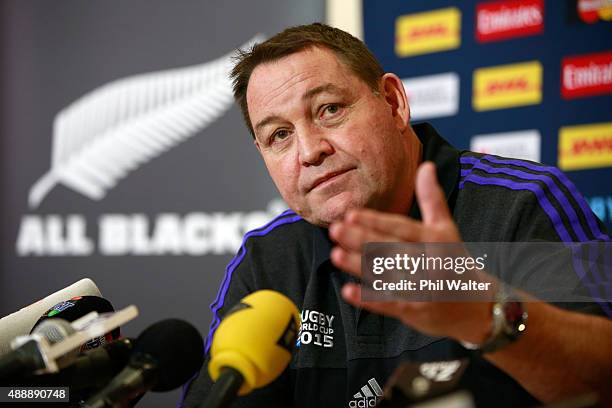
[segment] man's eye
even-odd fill
[[[273,133],[269,140],[270,144],[274,143],[274,142],[283,140],[289,136],[289,131],[285,129],[280,129]]]
[[[320,116],[321,118],[332,117],[338,114],[341,110],[341,105],[337,104],[329,104],[324,106],[321,112]]]
[[[338,105],[329,105],[326,109],[327,112],[331,114],[333,114],[340,110]]]

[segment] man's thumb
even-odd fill
[[[425,224],[432,224],[447,220],[451,218],[444,192],[439,184],[437,179],[435,165],[431,162],[425,162],[418,167],[416,178],[416,198]]]

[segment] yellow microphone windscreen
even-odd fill
[[[244,380],[238,395],[245,395],[254,389],[268,385],[281,374],[290,362],[295,345],[300,319],[298,309],[292,301],[281,293],[270,290],[260,290],[245,297],[226,314],[214,335],[210,351],[211,357],[208,367],[211,378],[216,381],[223,367],[230,367],[242,373]]]

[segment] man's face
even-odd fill
[[[255,142],[276,185],[287,204],[306,220],[316,225],[327,226],[332,222],[341,218],[349,208],[367,207],[385,211],[406,211],[412,196],[417,157],[414,153],[415,143],[419,143],[407,126],[406,117],[398,113],[392,97],[386,97],[388,87],[381,85],[381,95],[376,94],[356,76],[327,48],[313,47],[270,63],[260,65],[252,72],[247,91],[247,100],[250,118],[255,132]]]

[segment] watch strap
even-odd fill
[[[502,285],[496,295],[492,310],[492,318],[491,329],[489,337],[480,345],[473,343],[461,342],[462,346],[471,350],[476,350],[482,353],[488,353],[496,351],[517,340],[526,329],[528,314],[524,303],[519,300],[515,293],[510,290],[506,285]]]

